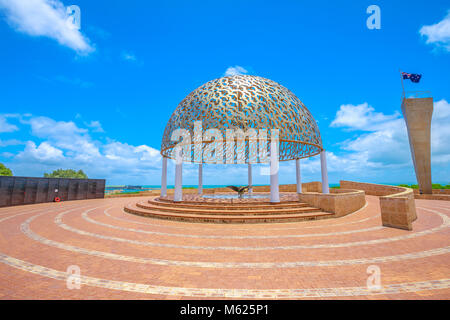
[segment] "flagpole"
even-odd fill
[[[404,86],[402,73],[400,68],[399,70],[401,78],[402,89],[403,91],[403,98],[405,98],[405,91]]]

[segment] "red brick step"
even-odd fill
[[[279,214],[274,213],[241,215],[221,214],[200,214],[185,212],[171,212],[157,211],[153,209],[144,208],[130,204],[125,206],[124,210],[129,213],[160,219],[173,220],[180,221],[205,223],[267,223],[290,222],[313,220],[328,218],[333,217],[333,213],[320,212],[315,208],[310,208],[315,211],[303,212],[299,213]]]

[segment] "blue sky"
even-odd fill
[[[432,173],[434,182],[450,183],[450,90],[450,6],[448,1],[169,1],[165,2],[119,1],[0,0],[0,71],[0,161],[12,169],[15,175],[38,176],[58,168],[84,169],[91,178],[106,178],[108,184],[160,184],[160,144],[165,125],[176,106],[190,92],[207,81],[223,76],[229,68],[239,69],[243,73],[265,77],[280,83],[295,93],[309,109],[318,123],[328,155],[329,174],[332,184],[342,179],[391,183],[401,182],[414,183],[415,179],[404,122],[400,111],[401,87],[398,70],[424,74],[420,84],[405,83],[407,90],[431,90],[435,103],[432,130]],[[217,167],[207,165],[204,170],[204,184],[244,184],[246,179],[245,166]],[[304,181],[320,180],[320,167],[317,157],[302,161]],[[65,21],[65,7],[74,4],[81,8],[81,30],[69,28]],[[381,15],[381,29],[368,29],[366,8],[373,4],[379,5]],[[294,163],[285,163],[280,170],[280,183],[294,183]],[[196,182],[196,168],[186,165],[183,182],[190,185]],[[268,177],[255,174],[254,183],[267,184]]]

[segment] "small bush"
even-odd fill
[[[444,185],[446,186],[439,184],[432,184],[432,189],[450,189],[450,185]],[[399,186],[404,187],[406,187],[414,189],[418,189],[418,185],[416,184],[412,185],[404,184],[399,184]]]
[[[0,163],[0,176],[11,176],[13,175],[11,170],[4,165],[5,164]]]
[[[88,177],[82,170],[76,171],[72,169],[68,169],[66,170],[62,169],[58,169],[49,174],[48,173],[44,173],[44,177],[47,178],[65,178],[84,179],[88,179]]]

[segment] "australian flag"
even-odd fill
[[[422,75],[418,74],[414,74],[403,72],[402,73],[403,79],[409,79],[413,82],[415,83],[419,83],[420,79],[421,79]]]

